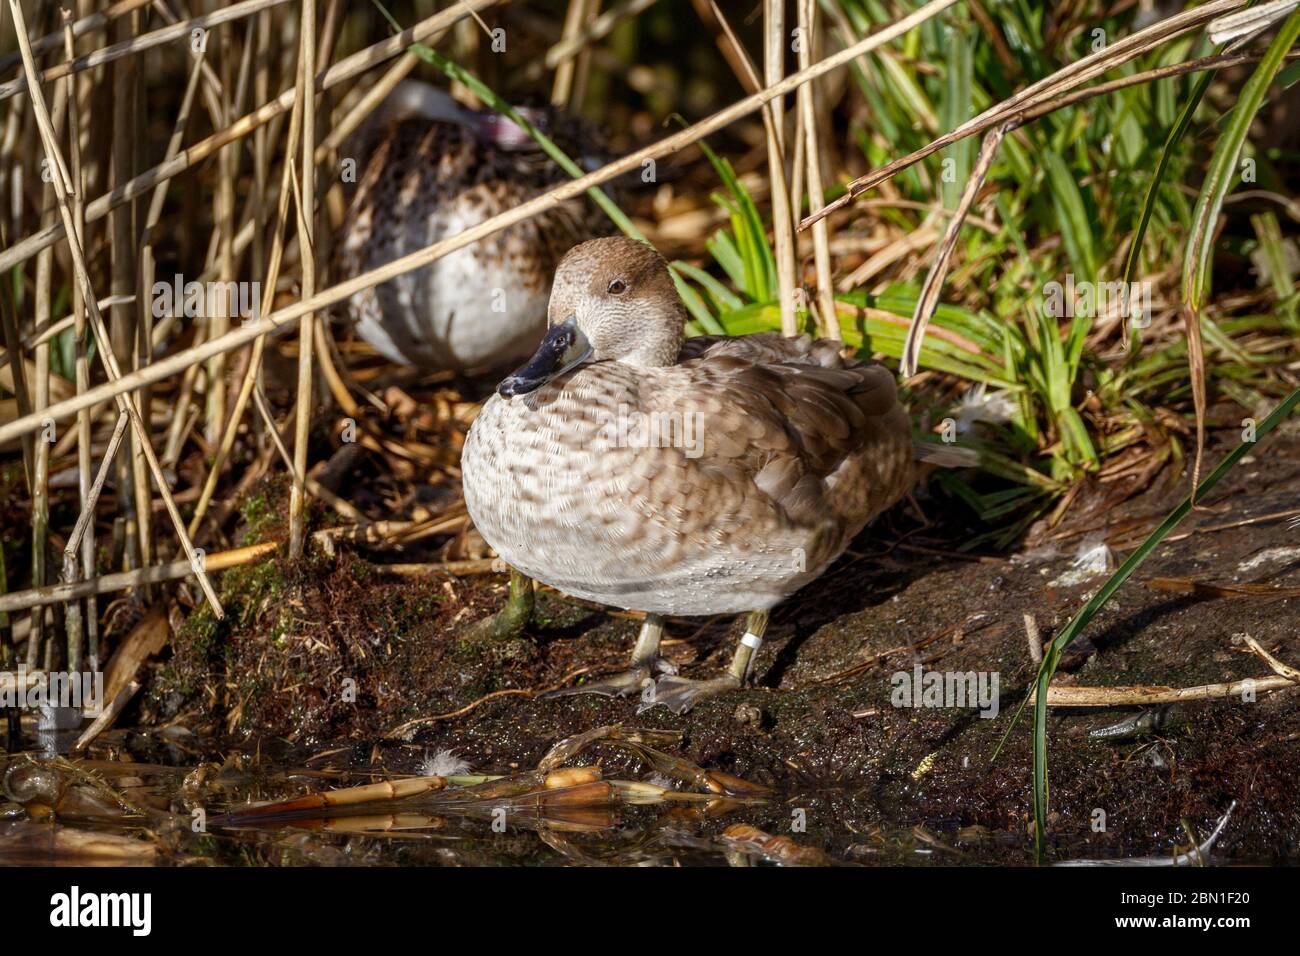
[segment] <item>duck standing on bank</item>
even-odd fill
[[[352,144],[363,170],[345,220],[336,252],[340,275],[346,278],[365,272],[458,233],[566,182],[569,178],[520,127],[494,112],[469,110],[432,85],[409,80],[399,84]],[[583,196],[445,256],[431,264],[355,294],[348,302],[348,312],[362,338],[390,360],[434,370],[463,371],[514,362],[528,355],[544,330],[550,278],[562,253],[576,243],[610,229],[601,215]],[[593,136],[582,124],[553,108],[519,108],[519,112],[573,156],[582,157]]]
[[[503,624],[517,629],[526,621],[531,590],[524,574],[574,596],[647,614],[627,672],[559,693],[642,694],[642,709],[662,703],[680,714],[702,697],[744,685],[763,637],[769,610],[825,571],[869,520],[901,498],[916,480],[909,418],[898,402],[893,374],[881,364],[842,359],[839,343],[765,334],[684,339],[685,312],[664,259],[648,245],[621,237],[581,243],[564,257],[555,275],[549,306],[549,328],[532,360],[501,383],[468,432],[462,456],[464,494],[469,514],[483,537],[515,571]],[[654,682],[664,616],[744,613],[750,617],[727,673],[711,681],[689,681],[668,673]]]

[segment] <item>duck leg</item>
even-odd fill
[[[671,675],[664,676],[644,690],[638,712],[642,713],[657,705],[664,705],[677,714],[685,713],[701,699],[742,687],[750,676],[754,656],[762,643],[769,616],[768,611],[754,611],[749,614],[745,633],[736,647],[731,664],[724,675],[710,680],[690,680]]]
[[[656,614],[647,614],[639,633],[629,668],[607,678],[557,690],[541,695],[541,700],[580,694],[595,694],[605,696],[624,696],[634,693],[640,693],[646,685],[653,686],[653,671],[659,663],[658,652],[664,629],[664,618]]]
[[[519,636],[531,619],[534,605],[534,590],[532,580],[511,567],[509,589],[506,604],[498,611],[472,626],[466,636],[472,640],[508,640]]]

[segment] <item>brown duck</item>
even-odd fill
[[[867,522],[898,500],[916,480],[909,418],[898,402],[893,374],[882,365],[842,358],[839,343],[767,334],[684,339],[685,312],[664,261],[651,247],[625,238],[606,238],[583,243],[566,254],[556,273],[549,306],[549,328],[532,360],[500,384],[469,431],[462,458],[464,493],[470,515],[483,537],[513,569],[574,596],[648,614],[627,672],[565,691],[610,694],[642,693],[642,709],[661,703],[681,713],[701,697],[745,683],[771,608],[823,573]],[[688,681],[670,674],[654,682],[664,615],[714,615],[749,612],[747,629],[725,674],[711,681]]]

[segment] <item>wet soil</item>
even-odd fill
[[[220,580],[227,620],[197,610],[179,629],[132,711],[97,745],[109,759],[179,765],[163,794],[202,761],[240,770],[224,798],[230,802],[368,781],[372,775],[417,773],[426,756],[448,749],[480,774],[529,770],[561,738],[610,723],[681,731],[680,757],[773,787],[772,800],[723,814],[657,807],[602,809],[579,819],[515,821],[509,834],[495,834],[484,814],[442,815],[397,837],[332,833],[324,826],[243,832],[209,847],[213,857],[228,862],[726,862],[715,837],[738,821],[825,851],[828,863],[1031,863],[1031,718],[1011,724],[1034,673],[1023,616],[1032,614],[1047,641],[1106,579],[1076,571],[1073,559],[1087,533],[1105,532],[1121,561],[1185,494],[1186,478],[1167,479],[1110,509],[1102,490],[1084,492],[1071,511],[1085,520],[1041,529],[1015,553],[977,556],[956,550],[974,531],[954,501],[925,495],[879,520],[825,576],[775,611],[756,665],[757,687],[723,694],[678,717],[659,707],[638,715],[638,700],[585,696],[539,701],[532,692],[622,668],[639,623],[543,590],[524,636],[496,642],[472,641],[465,631],[504,602],[505,576],[397,578],[355,553],[234,569]],[[1238,805],[1215,853],[1216,862],[1282,862],[1300,857],[1300,694],[1281,692],[1179,705],[1155,734],[1112,742],[1088,735],[1137,712],[1135,708],[1053,709],[1048,720],[1051,781],[1050,851],[1054,858],[1160,855],[1208,830],[1234,799]],[[1300,585],[1300,533],[1284,515],[1300,510],[1300,437],[1292,430],[1267,438],[1162,545],[1068,651],[1056,684],[1190,686],[1270,675],[1265,663],[1231,641],[1246,632],[1281,660],[1300,666],[1300,598],[1173,593],[1143,583],[1160,576],[1216,584]],[[670,620],[664,654],[688,677],[711,677],[727,665],[742,621]],[[997,716],[967,706],[899,706],[896,691],[917,669],[998,677]],[[278,533],[278,488],[263,488],[245,507],[248,541]],[[633,756],[598,744],[588,754],[611,776],[637,780],[648,772]],[[267,769],[315,766],[319,779]],[[1229,446],[1224,438],[1206,457],[1212,464]]]

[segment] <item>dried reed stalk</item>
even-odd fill
[[[315,313],[309,312],[302,317],[299,329],[298,372],[292,479],[289,513],[289,553],[293,559],[302,556],[304,541],[305,479],[313,404],[312,398]],[[313,249],[315,192],[315,96],[314,89],[304,89],[304,106],[302,111],[301,182],[297,196],[299,245],[301,257],[301,295],[309,300],[315,293],[315,262]],[[315,0],[303,0],[302,7],[300,56],[303,64],[299,74],[306,88],[306,78],[315,76]]]
[[[158,565],[88,578],[74,583],[53,585],[0,595],[0,613],[63,602],[186,577],[194,573],[196,564],[201,564],[206,574],[254,562],[277,550],[282,544],[277,541],[270,541],[222,552],[204,555],[198,560],[184,559]]]
[[[900,364],[900,374],[904,379],[916,374],[925,329],[937,306],[947,268],[966,217],[980,190],[1005,135],[1019,123],[1009,120],[986,135],[958,204],[951,217],[937,256],[923,284],[903,348]]]
[[[801,86],[797,92],[803,136],[803,160],[806,168],[809,208],[811,212],[819,211],[824,204],[823,183],[818,133],[816,81]],[[817,312],[820,335],[839,341],[842,336],[835,303],[829,243],[828,223],[822,219],[813,228],[814,257],[818,288]],[[817,55],[817,8],[815,0],[796,0],[801,41],[799,45],[798,59],[800,71],[807,69]],[[791,201],[799,202],[796,194]]]
[[[43,434],[34,444],[32,502],[32,584],[38,587],[46,584],[49,537],[49,472],[52,435]],[[47,249],[37,258],[35,284],[34,310],[36,323],[48,322],[51,317],[53,266],[53,249]],[[38,415],[50,402],[50,359],[48,343],[42,343],[34,349],[35,374],[33,394],[33,412]],[[59,84],[55,90],[53,125],[56,133],[62,130],[69,109],[67,85]],[[33,612],[31,621],[33,644],[44,646],[44,613]],[[42,190],[43,224],[50,224],[58,214],[48,204],[54,193],[47,183]]]
[[[774,250],[776,259],[782,334],[791,337],[799,332],[796,308],[796,252],[786,168],[786,147],[784,131],[784,106],[782,96],[772,97],[765,107],[771,120],[765,127],[768,151],[768,167],[772,208]],[[784,74],[785,32],[784,27],[784,0],[766,0],[764,7],[764,80],[769,89],[778,85]]]
[[[296,90],[290,88],[257,109],[185,150],[173,160],[154,167],[136,176],[121,187],[98,197],[86,205],[86,221],[93,222],[105,217],[111,209],[135,198],[213,155],[226,144],[242,138],[291,108]],[[395,36],[366,48],[340,61],[316,77],[315,85],[318,91],[326,90],[355,77],[405,51],[413,42],[422,41],[440,33],[472,12],[495,5],[501,0],[461,0],[456,6],[436,14]],[[0,251],[0,271],[7,271],[64,236],[62,224],[57,224],[50,229],[43,229]]]
[[[117,18],[151,2],[151,0],[121,0],[105,10],[79,17],[74,21],[70,20],[70,31],[74,40],[93,33],[103,31]],[[34,55],[38,55],[56,47],[63,41],[67,29],[52,32],[30,42]],[[22,62],[21,54],[16,52],[0,57],[0,74],[16,67],[20,67]],[[65,56],[72,61],[74,54],[68,53],[65,44]]]
[[[572,94],[575,63],[573,57],[567,57],[556,64],[550,102],[554,107],[568,108]],[[571,44],[581,33],[583,24],[589,17],[589,8],[592,0],[568,0],[566,14],[561,41]],[[583,47],[577,45],[575,52]]]
[[[71,179],[61,155],[39,84],[34,82],[30,99],[47,158],[50,162],[58,206],[67,233],[74,271],[88,306],[100,358],[111,382],[119,382],[122,376],[90,282],[82,248],[76,238],[69,198]],[[138,436],[166,507],[187,554],[193,555],[193,547],[134,401],[122,391],[113,397],[120,408],[129,414],[134,433]],[[27,31],[19,0],[9,0],[26,74],[35,77],[35,68],[27,38]],[[217,595],[200,564],[194,561],[194,569],[203,590],[218,617],[224,613]],[[147,369],[138,369],[134,374],[146,373]]]
[[[290,0],[244,0],[244,2],[221,8],[211,13],[164,27],[150,33],[131,36],[127,39],[55,66],[36,74],[37,82],[47,82],[73,73],[95,68],[189,36],[196,30],[207,30]],[[29,88],[30,74],[0,86],[0,102]]]

